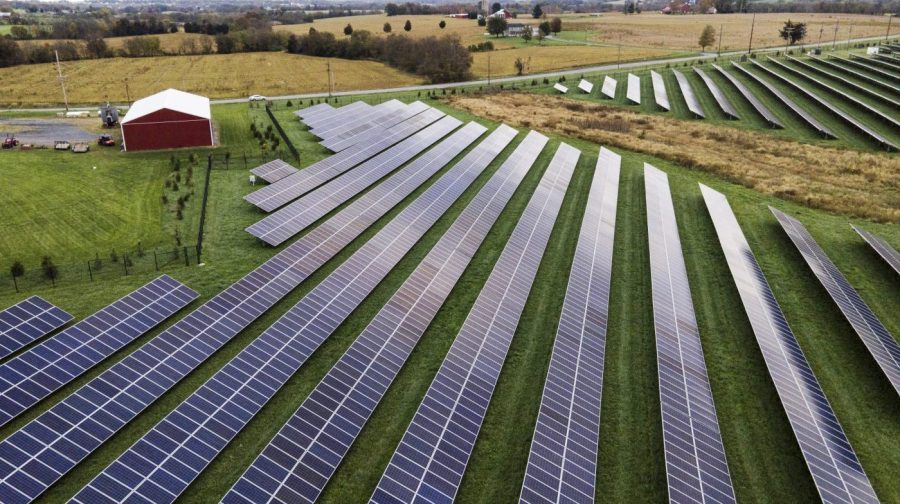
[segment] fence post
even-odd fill
[[[212,165],[212,155],[210,154],[208,158],[208,163],[205,183],[204,188],[198,232],[197,251],[197,259],[198,265],[201,261],[203,234],[204,230],[206,209],[210,184]],[[246,164],[246,155],[244,155],[245,162]]]
[[[289,150],[293,155],[298,162],[300,158],[300,155],[296,148],[290,140],[283,129],[278,121],[272,112],[270,108],[266,107],[266,112],[274,126],[284,141]]]
[[[91,263],[90,259],[87,263],[89,273],[90,281],[93,282],[93,278],[92,271]]]
[[[15,275],[12,275],[13,281],[14,281],[14,285],[16,293],[19,293],[18,285],[17,284],[17,280]]]

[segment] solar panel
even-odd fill
[[[871,67],[886,70],[889,72],[900,72],[900,65],[897,65],[883,59],[877,57],[864,57],[849,53],[850,59],[860,62]],[[894,78],[900,77],[895,75]]]
[[[670,503],[736,503],[725,453],[692,300],[668,179],[665,173],[645,163],[644,167],[654,320],[657,354],[660,402],[669,499]]]
[[[6,423],[154,327],[197,298],[198,294],[167,275],[163,275],[38,345],[0,365],[0,426]],[[0,503],[5,501],[0,492]]]
[[[499,258],[402,439],[371,498],[371,502],[451,502],[456,495],[504,361],[580,152],[565,144],[561,144]]]
[[[273,246],[280,245],[349,199],[384,177],[423,151],[463,123],[450,116],[441,120],[341,176],[336,178],[319,188],[252,225],[246,229],[249,233]],[[475,123],[471,123],[436,147],[419,157],[401,172],[400,177],[421,171],[427,175],[420,179],[422,183],[484,133],[485,128]]]
[[[877,75],[879,79],[884,79],[885,84],[893,85],[892,82],[896,81],[897,77],[883,70],[869,66],[858,60],[854,59],[849,59],[833,55],[829,55],[829,60],[833,59],[846,65],[852,66],[858,70],[862,70],[869,72],[873,75]]]
[[[611,99],[615,99],[616,89],[617,85],[617,81],[609,76],[605,76],[601,89],[601,94],[606,96]]]
[[[900,275],[900,254],[883,239],[854,225],[850,225],[867,243],[873,249]]]
[[[564,94],[567,93],[568,89],[567,87],[559,83],[555,83],[552,88],[559,92]]]
[[[900,347],[889,332],[812,237],[803,224],[796,219],[770,206],[770,209],[814,273],[861,339],[893,386],[896,392],[900,393]]]
[[[333,107],[329,110],[318,111],[312,114],[308,114],[306,118],[301,118],[301,121],[311,129],[318,125],[322,125],[331,120],[331,118],[338,114],[348,106],[352,105],[354,109],[365,106],[360,102],[352,102],[349,104],[338,107]]]
[[[677,70],[673,69],[679,88],[689,110],[696,116],[700,118],[705,118],[701,103],[696,96],[686,76]]]
[[[327,103],[321,103],[297,110],[294,114],[300,119],[310,118],[320,114],[329,113],[334,111],[334,107]]]
[[[626,99],[636,104],[640,104],[641,100],[640,78],[630,72],[627,77]]]
[[[430,187],[244,350],[81,491],[73,500],[87,504],[116,503],[129,498],[160,503],[173,501],[233,437],[262,407],[288,379],[352,312],[483,171],[502,146],[498,144],[479,151],[473,163],[461,162]],[[201,450],[175,450],[176,446],[200,446]],[[209,439],[216,440],[209,446]]]
[[[273,183],[285,177],[296,173],[298,170],[280,159],[275,159],[275,160],[265,163],[250,170],[250,172],[268,183]]]
[[[64,325],[73,319],[71,315],[38,296],[32,296],[10,307],[0,311],[0,358],[4,358]]]
[[[356,145],[313,164],[293,175],[289,176],[244,197],[245,200],[263,210],[269,212],[295,199],[417,132],[423,128],[443,117],[444,113],[432,108],[405,121],[387,130],[375,128],[364,134],[368,137]]]
[[[884,54],[875,53],[868,58],[871,62],[889,69],[893,71],[900,71],[900,64],[897,63],[898,61],[896,57]]]
[[[415,270],[369,324],[224,498],[223,502],[261,502],[271,498],[277,501],[310,502],[316,500],[373,411],[457,281],[531,165],[531,161],[523,159],[514,153],[484,186]],[[498,135],[499,143],[473,158],[487,158],[477,162],[484,165],[512,139],[516,132],[511,129]],[[490,137],[485,143],[496,141]]]
[[[577,87],[581,91],[585,93],[589,94],[593,91],[594,84],[584,79],[581,79]]]
[[[330,127],[335,124],[339,124],[352,119],[357,115],[371,110],[373,106],[361,101],[356,101],[342,107],[335,109],[332,113],[319,116],[311,120],[304,121],[310,128],[310,132],[321,131]]]
[[[837,63],[830,59],[825,59],[820,57],[810,58],[817,63],[842,72],[851,73],[855,79],[861,80],[870,84],[878,86],[895,92],[900,94],[900,87],[895,86],[887,82],[880,80]]]
[[[389,109],[382,111],[380,115],[367,122],[360,124],[351,125],[349,129],[326,140],[319,143],[333,152],[339,152],[357,143],[360,139],[365,138],[364,133],[377,127],[384,128],[389,128],[414,116],[430,108],[429,106],[421,102],[417,101],[407,105],[405,105],[395,110]]]
[[[770,75],[774,76],[787,84],[794,89],[800,92],[808,98],[839,117],[851,126],[855,128],[879,144],[891,149],[898,150],[896,146],[882,135],[863,124],[853,117],[820,97],[803,86],[795,82],[791,79],[755,61],[751,61],[755,66]]]
[[[737,63],[733,66],[745,75],[758,83],[765,88],[771,93],[784,105],[790,109],[800,118],[814,129],[824,136],[834,138],[835,136],[832,131],[821,123],[805,110],[803,109],[776,87],[761,77],[754,74]]]
[[[662,75],[656,72],[651,70],[651,82],[654,94],[655,103],[664,110],[669,111],[670,109],[670,104]]]
[[[738,80],[723,68],[715,64],[711,66],[721,73],[739,92],[764,119],[769,123],[771,127],[778,128],[783,128],[784,126],[778,119],[742,82]],[[734,64],[735,67],[740,68],[737,64]]]
[[[705,72],[698,67],[693,67],[694,71],[704,82],[710,92],[713,96],[717,104],[726,116],[733,119],[740,119],[739,115],[734,107],[720,88]]]
[[[11,504],[32,500],[143,410],[334,256],[409,194],[412,189],[392,185],[389,180],[358,198],[321,225],[315,228],[178,322],[33,420],[17,432],[0,442],[0,502]],[[48,474],[44,465],[49,465],[54,469]]]
[[[731,273],[769,372],[821,499],[826,503],[877,502],[877,497],[855,453],[786,320],[725,196],[701,184],[701,190]]]
[[[344,116],[338,120],[330,122],[328,125],[310,130],[311,133],[324,140],[327,140],[335,137],[358,125],[381,118],[384,113],[389,113],[399,110],[406,105],[397,100],[391,100],[358,112],[354,112]]]
[[[814,83],[821,88],[826,90],[839,97],[844,101],[848,101],[854,104],[859,108],[899,128],[900,128],[900,120],[894,117],[888,115],[866,103],[848,94],[844,91],[834,87],[801,71],[773,58],[767,60],[780,68],[801,76],[806,79]]]
[[[882,93],[873,90],[841,76],[800,59],[791,57],[787,57],[787,59],[804,68],[820,74],[832,79],[840,82],[844,85],[849,87],[860,93],[868,95],[870,97],[892,106],[895,108],[900,108],[900,102],[889,97]]]
[[[532,441],[519,501],[523,503],[594,502],[603,374],[618,189],[621,157],[602,147],[596,166],[575,252]]]

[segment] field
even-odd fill
[[[248,96],[254,94],[272,95],[277,94],[326,92],[328,83],[326,59],[281,53],[243,53],[239,54],[182,56],[143,58],[120,58],[66,62],[63,66],[70,104],[95,104],[106,99],[117,102],[127,102],[125,83],[126,77],[131,100],[171,87],[216,98]],[[37,64],[0,69],[0,103],[5,106],[32,106],[62,102],[54,64]],[[411,85],[421,83],[419,79],[376,62],[333,59],[331,63],[336,89],[349,90]]]
[[[685,166],[664,153],[640,154],[641,145],[614,144],[614,136],[596,137],[623,155],[614,259],[596,502],[663,502],[666,496],[648,265],[642,162],[650,162],[669,174],[699,325],[732,476],[740,502],[813,502],[818,498],[759,352],[696,184],[700,181],[726,193],[788,319],[882,501],[900,500],[900,483],[895,477],[900,458],[900,403],[866,351],[766,208],[770,204],[799,217],[893,334],[900,334],[900,287],[893,273],[847,226],[852,220],[900,247],[900,228],[896,225],[849,218],[852,208],[815,209],[810,202],[787,201],[766,185],[791,184],[804,191],[803,179],[764,169],[752,173],[760,182],[746,185],[732,172],[711,172]],[[370,494],[560,140],[572,144],[584,152],[562,208],[458,496],[459,503],[513,502],[518,494],[565,287],[598,148],[597,142],[578,139],[553,124],[538,123],[532,114],[531,124],[552,138],[504,212],[328,486],[321,502],[361,502]],[[182,502],[213,502],[221,497],[416,265],[512,148],[508,148],[438,222],[350,317],[180,498]],[[240,198],[250,191],[243,168],[212,171],[203,267],[178,268],[171,273],[208,299],[273,254],[242,230],[261,216]],[[70,497],[336,267],[397,212],[397,208],[158,401],[50,489],[41,502],[60,502]],[[144,273],[99,284],[64,285],[34,290],[81,318],[155,276]],[[158,188],[167,169],[167,156],[109,153],[109,159],[96,155],[110,179],[104,192]],[[242,104],[213,107],[224,148],[239,152],[253,147],[248,123],[267,119],[260,111]],[[301,152],[304,166],[327,155],[292,117],[291,110],[279,101],[275,113]],[[826,171],[810,182],[817,193],[844,192],[858,195],[863,180]],[[17,164],[47,164],[46,171],[16,173],[29,184],[52,185],[43,178],[60,176],[58,160],[80,159],[66,153],[56,158],[15,158]],[[5,437],[105,368],[103,364],[0,430]],[[880,182],[870,183],[873,203],[895,209],[891,189],[876,165],[866,169]],[[497,125],[462,108],[488,113],[461,99],[450,104],[430,102],[462,119]],[[576,119],[579,111],[538,95],[534,106]],[[78,199],[99,183],[74,175],[64,181]],[[49,198],[36,198],[29,212],[55,218],[61,211]],[[646,140],[673,133],[668,124],[651,115]],[[508,110],[536,111],[523,106],[519,95],[490,96]],[[78,233],[62,234],[60,247],[77,247]],[[108,360],[116,361],[148,340],[145,336]],[[22,298],[2,291],[0,307]],[[19,249],[41,233],[30,227]],[[159,199],[128,193],[150,207]],[[147,219],[143,233],[153,233],[159,221]],[[883,157],[860,154],[859,166]],[[0,153],[0,160],[34,153]],[[9,236],[4,222],[0,219],[0,235]],[[523,125],[520,115],[503,118]],[[833,152],[815,149],[810,156]],[[130,185],[117,179],[132,177]]]

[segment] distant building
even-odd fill
[[[527,31],[531,32],[532,37],[537,37],[539,29],[535,26],[525,24],[521,23],[508,23],[506,33],[505,31],[505,36],[516,37],[520,37]]]
[[[506,19],[510,19],[514,17],[513,16],[512,13],[508,10],[506,9],[502,9],[495,12],[488,17],[496,18],[499,17]]]
[[[210,146],[214,145],[214,139],[209,98],[173,89],[168,89],[134,102],[121,122],[123,148],[128,151],[137,150],[163,149]]]

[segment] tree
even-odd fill
[[[631,14],[635,13],[635,4],[634,2],[630,0],[626,0],[624,4],[623,5],[623,12],[626,14]]]
[[[48,256],[44,256],[42,260],[41,266],[44,276],[49,280],[55,284],[55,280],[58,278],[59,274],[58,267],[53,263],[52,259]]]
[[[526,45],[532,38],[532,30],[530,26],[526,26],[521,37],[525,41]]]
[[[494,2],[491,7],[491,13],[495,13],[503,9],[501,3],[498,2]]]
[[[22,40],[26,40],[32,38],[30,31],[25,26],[15,25],[10,28],[10,36],[14,39]]]
[[[397,4],[391,3],[389,3],[385,5],[385,12],[387,16],[395,16],[399,14],[400,8]]]
[[[551,27],[550,22],[545,20],[539,24],[539,29],[540,31],[545,37],[551,33]]]
[[[508,25],[506,19],[500,16],[495,17],[489,17],[487,25],[488,31],[491,35],[498,36],[504,34],[507,29]]]
[[[110,55],[110,51],[105,41],[102,37],[98,37],[92,36],[85,41],[85,52],[88,57],[95,58],[103,58]]]
[[[439,27],[440,29],[444,29],[446,26],[446,22],[443,20],[442,19],[439,23]]]
[[[705,52],[705,48],[714,44],[716,39],[716,33],[714,27],[711,25],[706,25],[703,30],[700,36],[698,41],[698,45],[701,46],[701,50]]]
[[[539,29],[537,33],[537,39],[539,43],[539,45],[542,45],[544,38],[545,40],[546,35],[544,31]]]
[[[530,57],[528,58],[517,57],[514,63],[514,66],[518,75],[520,76],[527,72],[528,68],[530,65]]]
[[[806,23],[798,23],[794,24],[789,20],[784,23],[784,27],[779,31],[779,35],[783,40],[788,41],[792,45],[804,39],[807,32]]]
[[[483,17],[481,17],[477,19],[478,26],[482,27],[486,26],[487,23],[485,18]]]
[[[406,20],[405,24],[404,25],[404,29],[406,32],[410,32],[412,28],[412,24],[411,24],[410,20]]]
[[[13,279],[16,290],[18,292],[17,278],[23,276],[25,272],[24,264],[17,260],[13,262],[10,268],[10,273]]]
[[[543,12],[540,4],[538,3],[533,7],[532,12],[532,17],[535,19],[539,19],[543,16]]]
[[[551,31],[555,34],[557,34],[562,31],[562,20],[558,17],[554,17],[550,22],[550,27]]]
[[[387,22],[383,24],[383,32],[386,33],[391,33],[392,29],[391,24]]]
[[[352,25],[348,23],[344,28],[343,33],[347,36],[348,36],[352,35],[353,31]]]

